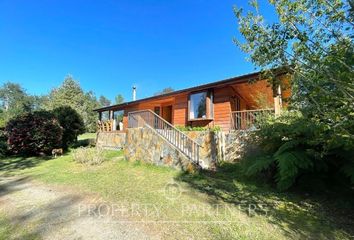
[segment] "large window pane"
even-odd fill
[[[209,118],[214,118],[214,109],[213,105],[214,99],[213,93],[211,90],[209,97],[210,98],[209,105]]]
[[[190,119],[207,118],[206,109],[206,104],[207,92],[199,92],[201,93],[191,94],[190,99],[190,104],[189,115]]]

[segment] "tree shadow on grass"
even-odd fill
[[[9,225],[7,234],[10,239],[41,239],[41,236],[49,235],[54,234],[59,230],[65,228],[66,224],[74,219],[78,217],[76,209],[72,209],[79,200],[80,202],[80,197],[73,195],[68,195],[60,198],[43,206],[38,206],[28,207],[28,209],[24,209],[21,213],[15,215],[7,216],[4,218],[0,219],[0,224],[5,225],[5,224]]]
[[[1,178],[0,179],[0,197],[10,194],[16,191],[18,191],[22,189],[24,189],[19,186],[24,186],[22,185],[30,180],[31,179],[27,176],[25,177],[16,178],[9,180],[5,180]]]
[[[219,168],[217,172],[202,171],[198,174],[191,174],[181,173],[175,180],[187,183],[190,187],[210,196],[210,203],[213,204],[220,201],[238,206],[249,206],[257,212],[264,215],[265,205],[267,219],[270,223],[275,224],[281,228],[288,237],[294,237],[294,234],[307,239],[334,239],[336,231],[341,230],[347,238],[354,235],[354,198],[343,199],[339,200],[328,196],[305,196],[302,194],[278,192],[265,183],[257,180],[244,177],[241,171],[239,164],[225,164]],[[249,215],[249,207],[238,208]]]
[[[3,172],[7,175],[10,174],[15,171],[34,167],[43,162],[52,159],[51,157],[30,157],[14,156],[10,156],[12,157],[4,158],[0,158],[0,173]]]
[[[32,157],[18,156],[8,156],[10,157],[0,158],[0,176],[8,176],[12,175],[15,171],[23,170],[28,168],[32,168],[44,162],[55,159],[54,157],[50,156],[36,156]],[[65,156],[70,154],[70,152],[66,152],[61,156]]]
[[[51,195],[52,200],[44,198],[45,202],[39,204],[34,200],[18,208],[15,214],[9,214],[6,212],[0,212],[0,223],[2,227],[0,227],[0,238],[4,237],[4,239],[40,239],[40,236],[53,233],[64,226],[69,221],[79,218],[76,207],[78,202],[82,200],[81,196],[72,194],[64,194],[58,197],[54,194]],[[11,177],[9,178],[2,178],[0,182],[0,198],[5,197],[5,195],[10,195],[16,192],[26,191],[26,189],[31,188],[30,177]],[[15,198],[25,198],[21,194]],[[38,192],[36,197],[40,197]]]

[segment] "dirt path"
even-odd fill
[[[88,196],[75,192],[71,190],[48,186],[32,181],[27,177],[7,178],[0,177],[0,213],[4,214],[8,217],[11,223],[22,228],[26,229],[28,236],[37,235],[44,239],[56,240],[57,239],[143,239],[159,239],[159,237],[155,236],[136,224],[127,222],[127,220],[114,218],[106,214],[99,214],[99,199],[92,196]],[[14,232],[14,238],[26,238],[26,236],[17,236]]]

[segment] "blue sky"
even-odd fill
[[[42,0],[38,1],[16,0],[0,0],[0,84],[9,81],[20,83],[30,94],[44,94],[61,83],[66,74],[70,73],[77,79],[85,90],[93,90],[97,96],[102,94],[113,100],[115,95],[122,93],[126,100],[131,100],[131,87],[135,84],[137,88],[137,97],[141,98],[149,96],[165,87],[179,89],[222,79],[254,71],[254,67],[245,60],[245,56],[232,42],[232,37],[239,37],[236,21],[232,10],[233,4],[247,8],[246,1],[238,0],[124,0],[102,0],[98,1],[80,0]]]

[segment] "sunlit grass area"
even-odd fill
[[[353,219],[349,216],[353,206],[339,202],[331,204],[324,198],[319,199],[304,197],[294,194],[277,192],[264,183],[242,177],[238,165],[223,165],[218,172],[203,172],[192,175],[168,168],[155,166],[142,163],[125,161],[122,156],[122,152],[114,151],[108,151],[105,156],[107,160],[102,165],[94,166],[83,165],[74,162],[70,153],[56,159],[32,158],[12,158],[2,159],[0,165],[0,175],[24,175],[47,184],[65,186],[76,189],[83,194],[88,193],[98,194],[104,200],[113,203],[122,205],[128,209],[128,213],[124,217],[148,227],[151,231],[161,233],[164,238],[171,239],[183,239],[187,238],[202,239],[351,239]],[[130,212],[132,206],[136,208]],[[341,214],[342,210],[347,214]]]
[[[94,139],[96,138],[96,133],[85,133],[83,134],[82,134],[78,136],[78,140]]]

